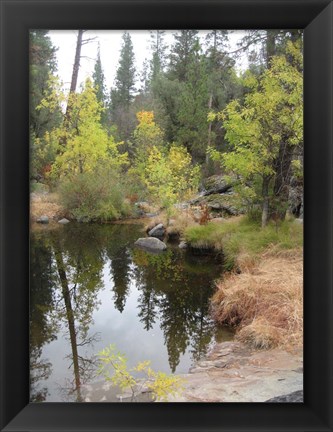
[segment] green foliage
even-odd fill
[[[205,59],[201,54],[198,42],[193,48],[191,55],[188,60],[185,83],[179,99],[179,109],[177,115],[178,125],[178,129],[176,137],[177,142],[186,147],[196,161],[204,162],[208,138],[208,130],[207,121],[209,92],[208,91],[208,65]]]
[[[132,401],[135,401],[142,388],[147,387],[152,393],[155,400],[160,401],[167,401],[169,395],[173,395],[180,391],[182,381],[179,377],[166,374],[162,372],[156,372],[150,368],[150,361],[139,362],[135,367],[128,369],[126,356],[116,351],[115,344],[110,346],[99,352],[100,365],[99,370],[99,374],[103,374],[107,381],[111,381],[114,385],[118,386],[123,390],[130,389],[132,396]],[[141,378],[135,377],[139,374]],[[110,367],[112,373],[110,376]]]
[[[79,174],[73,179],[64,179],[60,184],[59,189],[60,199],[62,204],[72,217],[81,222],[101,221],[104,222],[117,219],[123,216],[129,216],[132,210],[130,205],[125,199],[125,190],[120,180],[119,174],[107,168],[96,171]]]
[[[158,147],[162,147],[163,141],[163,133],[160,127],[155,123],[154,118],[154,112],[150,111],[139,111],[136,115],[138,122],[139,122],[135,130],[133,135],[136,148],[137,155],[140,155],[141,158],[146,158],[149,152],[153,146]]]
[[[165,65],[166,58],[165,57],[166,46],[164,41],[165,31],[163,30],[156,30],[150,32],[152,56],[151,65],[151,79],[153,80],[162,72]]]
[[[277,174],[277,167],[287,163],[283,158],[285,153],[290,152],[303,143],[303,79],[301,71],[302,57],[298,48],[289,43],[286,56],[278,56],[272,58],[270,68],[259,78],[251,74],[247,74],[244,81],[251,91],[245,96],[244,104],[238,100],[231,101],[222,113],[218,113],[216,117],[223,122],[223,126],[226,132],[225,136],[231,146],[232,151],[225,153],[220,153],[215,150],[209,150],[213,159],[220,161],[224,169],[237,175],[244,186],[252,182],[261,182],[261,187],[257,189],[252,187],[253,200],[266,199],[265,193],[272,193],[269,188],[270,184]],[[290,62],[287,56],[291,56],[294,61]],[[211,121],[214,116],[210,115],[207,120]],[[284,153],[283,149],[288,149]]]
[[[46,108],[41,110],[36,109],[40,104],[52,87],[50,83],[50,78],[56,71],[56,59],[55,57],[56,49],[52,44],[47,31],[43,30],[31,30],[30,33],[29,59],[30,73],[30,109],[29,113],[30,119],[30,127],[36,137],[41,138],[47,129],[55,125],[60,119],[61,114],[60,109],[54,110]]]
[[[128,107],[133,98],[133,93],[135,89],[135,74],[134,55],[133,46],[130,34],[127,32],[125,32],[122,37],[122,48],[121,48],[119,64],[116,74],[115,82],[116,86],[113,94],[112,95],[112,100],[113,108],[116,108],[116,106]]]
[[[103,108],[101,115],[101,124],[107,127],[107,113],[105,108],[106,106],[106,98],[107,100],[106,94],[105,81],[100,55],[100,48],[98,47],[97,59],[95,63],[93,75],[92,76],[97,100]]]
[[[102,108],[97,99],[95,90],[90,79],[87,79],[83,91],[79,94],[71,94],[68,103],[71,105],[69,122],[62,127],[52,131],[52,135],[54,140],[59,143],[57,156],[53,165],[51,175],[55,178],[60,178],[65,177],[72,178],[81,173],[92,172],[101,164],[107,165],[115,169],[127,163],[127,154],[120,154],[118,150],[118,144],[115,143],[113,137],[109,135],[103,128],[100,123],[100,116]],[[65,141],[65,145],[61,144]]]
[[[191,157],[184,147],[172,145],[167,153],[162,153],[159,149],[154,146],[149,153],[147,163],[145,170],[145,183],[150,193],[154,199],[170,212],[172,205],[179,201],[189,198],[197,189],[199,184],[200,174],[198,166],[192,166]]]
[[[198,42],[198,30],[182,30],[174,34],[175,42],[172,48],[170,58],[170,62],[168,74],[170,78],[179,80],[181,82],[186,80],[186,75],[188,71],[188,65],[190,61],[190,58],[193,53]]]
[[[247,217],[243,218],[229,221],[221,224],[211,223],[206,225],[189,227],[185,230],[185,237],[187,242],[195,247],[210,248],[214,248],[223,252],[224,256],[224,265],[225,269],[230,270],[234,267],[237,257],[241,253],[245,253],[254,256],[262,252],[269,247],[274,246],[280,249],[293,249],[303,246],[303,228],[301,224],[296,224],[293,220],[280,222],[279,224],[273,223],[269,223],[266,227],[261,229],[259,223]]]

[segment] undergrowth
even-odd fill
[[[254,258],[268,248],[275,246],[278,250],[294,249],[302,247],[303,241],[303,228],[301,224],[296,224],[292,220],[280,222],[279,224],[273,223],[268,224],[265,228],[261,228],[258,223],[244,216],[230,219],[219,223],[209,223],[206,225],[188,227],[185,231],[185,236],[186,240],[192,247],[201,248],[210,248],[223,252],[224,258],[224,266],[225,270],[232,270],[240,264],[239,259],[245,256],[249,259]]]

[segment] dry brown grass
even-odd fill
[[[162,223],[167,229],[167,234],[172,236],[178,234],[181,238],[186,228],[193,225],[197,225],[189,211],[185,210],[180,210],[176,212],[171,218],[168,226],[168,220],[166,212],[161,212],[159,215],[148,220],[147,224],[145,226],[145,231],[148,232],[158,224]]]
[[[47,216],[51,220],[57,220],[64,216],[64,210],[58,202],[58,195],[54,193],[49,193],[47,194],[32,194],[30,202],[30,216],[32,221],[35,221],[42,216]]]
[[[303,275],[302,254],[300,250],[288,251],[281,251],[278,255],[275,251],[269,250],[261,256],[259,262],[240,257],[240,265],[242,272],[238,274],[230,274],[218,283],[218,289],[213,298],[213,315],[218,322],[237,327],[239,329],[236,338],[257,348],[268,348],[276,346],[301,346],[303,337]]]

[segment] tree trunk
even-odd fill
[[[72,307],[70,294],[68,282],[63,260],[59,244],[55,248],[55,257],[62,288],[62,293],[65,305],[67,319],[70,338],[71,347],[72,351],[72,357],[74,370],[75,384],[75,391],[77,392],[77,396],[78,402],[82,401],[81,392],[81,385],[79,363],[78,359],[77,336],[75,326],[74,312]]]
[[[276,174],[275,178],[274,187],[273,191],[276,202],[275,207],[275,212],[279,219],[283,220],[285,216],[287,208],[286,208],[288,200],[289,193],[289,189],[291,177],[291,165],[293,153],[293,147],[289,144],[285,142],[287,139],[286,137],[284,141],[280,144],[278,156],[274,164],[274,169]]]
[[[82,43],[82,39],[84,30],[79,30],[78,33],[76,48],[71,81],[69,96],[74,93],[75,93],[77,85],[79,71],[81,54]],[[68,121],[70,116],[70,110],[71,108],[68,102],[67,104],[65,116],[66,121]]]
[[[267,31],[266,48],[266,62],[267,68],[270,68],[270,62],[272,58],[276,53],[276,39],[277,33],[278,31],[269,30]]]
[[[262,192],[263,201],[262,210],[262,228],[264,228],[267,224],[269,216],[269,186],[270,178],[266,176],[263,177]]]
[[[211,143],[211,136],[212,126],[212,122],[210,121],[208,125],[208,134],[207,149],[210,147]],[[208,103],[208,107],[209,111],[211,111],[213,98],[213,94],[211,92],[210,94]],[[206,165],[208,166],[210,160],[208,152],[206,152]]]

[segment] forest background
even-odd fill
[[[257,30],[245,32],[236,47],[230,48],[230,32],[223,30],[207,31],[203,34],[195,30],[183,30],[169,34],[159,30],[151,31],[150,58],[144,62],[140,76],[137,72],[131,32],[123,32],[114,84],[110,90],[106,87],[98,40],[90,37],[84,29],[77,32],[76,50],[73,54],[73,71],[69,91],[63,91],[63,85],[57,76],[57,51],[47,31],[34,30],[30,36],[30,135],[32,192],[44,189],[56,191],[68,217],[81,221],[97,221],[102,222],[135,215],[135,203],[147,200],[171,213],[176,203],[189,199],[206,188],[205,179],[215,175],[222,175],[234,188],[233,206],[266,226],[269,220],[283,220],[288,211],[297,216],[302,215],[303,169],[303,79],[302,32],[298,30]],[[96,46],[93,74],[79,88],[78,79],[83,46],[92,43]],[[235,64],[240,53],[247,54],[247,66],[240,71]]]

